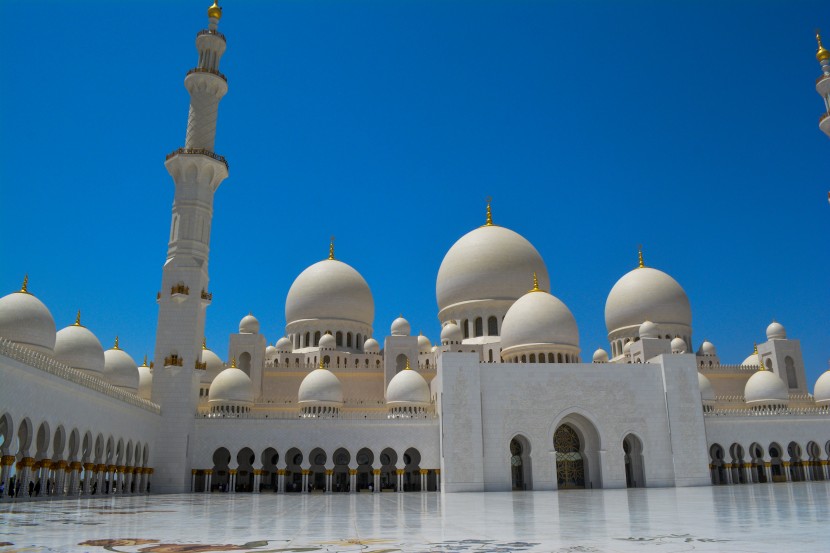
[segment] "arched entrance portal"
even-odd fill
[[[557,480],[559,489],[585,489],[585,464],[581,449],[581,442],[575,430],[566,423],[558,427],[554,435],[554,447],[556,454]]]
[[[645,487],[644,464],[642,443],[638,437],[632,434],[628,434],[625,438],[623,442],[626,482],[627,488],[634,488]]]
[[[511,487],[513,491],[528,490],[532,490],[532,485],[530,459],[530,445],[528,441],[524,436],[519,435],[511,439],[509,446],[511,473]]]

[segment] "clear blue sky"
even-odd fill
[[[740,362],[774,317],[802,342],[811,387],[830,357],[828,156],[830,141],[816,126],[824,105],[816,93],[815,26],[830,29],[828,2],[503,1],[227,1],[220,29],[229,39],[222,67],[231,89],[221,104],[216,150],[229,160],[231,174],[216,195],[210,270],[214,302],[208,311],[208,344],[223,357],[240,318],[253,310],[270,343],[283,335],[285,296],[295,276],[327,254],[329,235],[337,235],[337,257],[360,270],[372,288],[376,302],[375,335],[382,338],[399,311],[435,342],[439,332],[434,282],[443,255],[460,236],[484,222],[484,198],[492,194],[495,221],[528,237],[546,259],[554,293],[572,309],[579,325],[583,359],[606,344],[604,318],[605,297],[617,279],[636,265],[636,244],[644,243],[646,263],[674,275],[691,297],[695,346],[706,337],[717,346],[724,362]],[[68,2],[4,1],[0,93],[0,291],[15,291],[28,271],[31,290],[50,307],[59,328],[72,323],[79,307],[85,323],[109,348],[115,335],[137,360],[153,349],[159,287],[174,188],[163,164],[165,154],[183,145],[188,107],[183,75],[196,64],[195,33],[206,26],[208,1]]]

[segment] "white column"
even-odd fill
[[[306,469],[302,469],[302,486],[301,493],[308,493],[308,479],[310,471]]]
[[[209,493],[211,492],[212,482],[212,476],[213,470],[208,468],[205,472],[205,486],[204,493]]]
[[[357,468],[349,468],[349,493],[357,493]]]
[[[427,491],[427,472],[425,469],[421,469],[420,472],[420,488],[422,492]]]
[[[237,469],[230,469],[229,471],[230,493],[235,493],[235,489],[237,484]]]
[[[326,474],[325,483],[325,492],[327,493],[331,493],[332,491],[332,487],[333,471],[329,469],[326,469],[325,474]]]
[[[260,493],[261,479],[262,469],[254,469],[254,485],[253,483],[254,489],[251,491],[254,493]]]
[[[374,492],[376,493],[380,492],[381,469],[373,469],[373,484]]]
[[[285,493],[285,469],[278,469],[278,474],[277,493]]]
[[[13,465],[15,458],[13,455],[4,455],[0,460],[0,481],[2,481],[4,490],[3,497],[0,497],[0,500],[10,497],[8,493],[9,491],[9,483],[11,472],[11,466]]]
[[[196,479],[197,473],[197,469],[192,469],[191,472],[191,479],[190,492],[193,493],[195,492]]]
[[[435,469],[436,485],[436,491],[440,492],[441,490],[441,486],[440,469]]]

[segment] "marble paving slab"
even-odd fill
[[[0,502],[0,553],[79,552],[167,553],[180,552],[241,552],[490,553],[526,552],[587,553],[648,552],[661,553],[730,551],[754,553],[815,552],[830,551],[830,482],[695,488],[463,494],[424,493],[299,495],[197,494],[22,502]]]

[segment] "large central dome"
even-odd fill
[[[369,286],[362,276],[351,266],[335,259],[327,259],[312,265],[303,271],[294,281],[288,293],[285,306],[286,322],[290,323],[302,320],[317,319],[335,319],[352,321],[371,326],[374,318],[374,302]]]
[[[458,303],[475,300],[496,299],[516,300],[527,292],[530,279],[533,273],[537,274],[540,288],[550,289],[548,272],[540,254],[529,241],[514,231],[495,225],[485,225],[466,234],[455,243],[446,254],[438,271],[436,289],[439,311]]]

